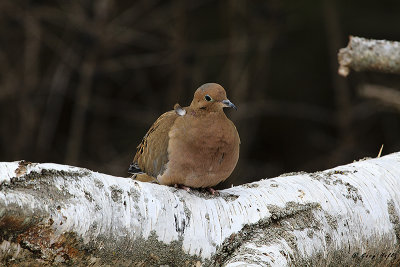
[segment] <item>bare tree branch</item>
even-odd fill
[[[400,111],[400,91],[397,90],[392,88],[385,87],[385,86],[369,84],[366,84],[361,87],[360,87],[358,91],[361,96],[378,100],[383,104],[387,106],[393,107],[397,110]]]

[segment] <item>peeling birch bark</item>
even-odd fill
[[[48,265],[101,266],[105,265],[118,266],[164,265],[177,266],[277,266],[306,265],[395,266],[400,264],[400,152],[379,158],[364,160],[317,173],[293,173],[270,179],[222,190],[220,196],[213,196],[206,192],[196,191],[189,192],[171,187],[139,182],[127,178],[115,177],[75,167],[53,164],[42,164],[23,162],[0,162],[0,265]]]
[[[381,40],[366,39],[360,37],[350,36],[349,42],[346,48],[339,49],[338,60],[340,65],[338,73],[343,76],[347,76],[351,69],[358,71],[364,71],[368,70],[382,72],[395,73],[400,74],[400,42]]]

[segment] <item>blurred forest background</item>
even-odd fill
[[[365,157],[376,157],[381,145],[385,144],[383,154],[400,151],[400,109],[361,93],[364,86],[380,85],[399,90],[400,77],[388,74],[366,73],[352,73],[345,79],[337,75],[337,50],[347,45],[349,35],[378,39],[400,40],[400,1],[346,1],[232,0],[121,1],[111,0],[52,1],[0,0],[0,161],[28,160],[34,162],[57,162],[84,167],[109,174],[126,177],[128,167],[136,151],[136,147],[150,126],[160,114],[169,110],[178,102],[183,106],[189,105],[196,88],[207,82],[217,82],[224,86],[230,99],[239,109],[226,111],[237,127],[242,141],[240,158],[237,168],[225,186],[271,177],[287,172],[321,170]]]

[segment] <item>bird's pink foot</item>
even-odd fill
[[[208,191],[213,195],[218,195],[219,194],[218,190],[212,189],[214,188],[209,187],[208,189],[207,187],[207,191]]]
[[[179,184],[175,184],[174,187],[177,188],[183,189],[188,192],[190,192],[191,188],[180,184],[178,185]]]

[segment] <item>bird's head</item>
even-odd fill
[[[237,107],[231,102],[227,98],[225,90],[222,86],[216,83],[208,83],[199,87],[196,91],[192,102],[190,106],[196,110],[203,110],[213,112],[218,111],[222,111],[223,107],[228,107],[233,108],[237,111]]]

